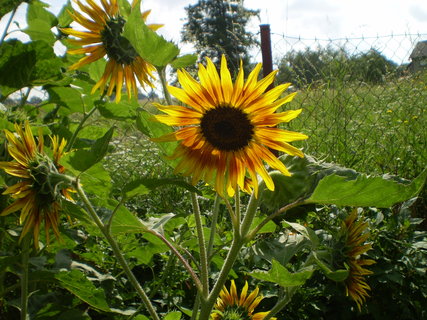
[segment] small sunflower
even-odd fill
[[[62,28],[61,31],[66,34],[71,35],[80,39],[69,39],[70,43],[81,47],[81,48],[67,50],[71,54],[86,54],[79,61],[71,66],[70,69],[74,70],[107,56],[108,61],[101,79],[96,83],[92,90],[92,94],[99,88],[103,93],[108,82],[109,86],[106,94],[110,96],[115,88],[116,98],[116,102],[120,102],[123,83],[125,81],[126,88],[129,99],[132,94],[137,95],[137,89],[136,78],[143,88],[145,85],[154,86],[149,78],[154,78],[152,73],[155,69],[155,67],[140,57],[134,48],[127,39],[122,36],[123,28],[126,22],[125,18],[121,15],[119,6],[117,0],[101,0],[102,8],[92,0],[86,0],[87,5],[83,4],[82,1],[75,0],[75,2],[83,13],[87,15],[87,17],[78,11],[68,12],[75,21],[89,31],[79,31],[72,28]],[[147,26],[152,30],[156,30],[163,25],[152,24]],[[150,11],[146,11],[141,14],[144,20],[149,16]],[[135,7],[137,1],[134,0],[131,7]]]
[[[257,65],[245,81],[242,64],[233,85],[226,59],[223,55],[219,74],[211,59],[207,58],[207,66],[199,65],[198,75],[201,82],[197,82],[186,70],[178,70],[178,79],[183,89],[169,86],[170,93],[188,106],[169,105],[165,106],[157,104],[157,108],[168,115],[156,115],[158,121],[168,125],[181,127],[177,131],[154,140],[157,141],[181,141],[171,158],[180,159],[174,171],[192,177],[193,184],[200,180],[213,184],[217,192],[222,196],[227,192],[231,197],[238,187],[247,192],[254,190],[258,194],[258,182],[257,173],[261,176],[268,188],[274,191],[274,184],[265,167],[263,161],[272,167],[286,175],[291,175],[286,167],[269,149],[273,149],[301,157],[303,153],[288,143],[293,141],[307,139],[307,135],[277,128],[278,123],[288,122],[298,116],[302,110],[289,110],[278,113],[274,112],[280,107],[294,98],[295,92],[280,99],[281,95],[291,84],[282,84],[266,92],[267,87],[274,81],[276,70],[260,81],[257,80],[262,64]]]
[[[214,311],[211,315],[211,320],[261,320],[265,318],[269,312],[260,312],[253,314],[254,310],[259,304],[263,298],[259,293],[259,288],[257,287],[253,292],[248,295],[248,283],[246,282],[241,292],[240,297],[238,297],[236,286],[234,280],[231,281],[230,291],[224,286],[217,300]],[[277,320],[273,316],[271,320]]]
[[[353,210],[351,214],[342,222],[340,242],[343,249],[341,251],[341,260],[348,266],[349,274],[347,278],[344,282],[346,289],[346,293],[351,299],[355,301],[359,310],[360,310],[366,299],[369,295],[370,288],[365,279],[365,276],[373,273],[373,272],[363,267],[376,263],[374,260],[361,258],[361,255],[365,253],[372,248],[370,244],[365,243],[370,234],[366,231],[368,227],[368,223],[357,219],[358,215],[357,210]]]
[[[66,187],[62,188],[49,176],[49,172],[62,173],[66,170],[59,162],[64,153],[64,149],[66,142],[63,138],[60,143],[57,136],[52,137],[53,161],[44,153],[44,141],[40,130],[37,143],[33,135],[28,121],[26,121],[23,130],[19,124],[15,124],[15,130],[17,135],[5,129],[5,133],[8,144],[7,149],[10,155],[15,160],[8,162],[0,162],[0,168],[10,175],[19,178],[19,182],[7,188],[3,193],[5,195],[10,195],[15,201],[1,212],[0,215],[4,216],[20,210],[20,224],[24,224],[20,239],[22,239],[32,228],[35,248],[38,248],[38,243],[41,223],[44,221],[46,240],[49,244],[49,231],[52,227],[55,237],[60,238],[59,228],[58,230],[59,212],[61,209],[61,198],[72,200],[70,193],[71,189]]]

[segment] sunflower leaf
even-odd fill
[[[132,10],[132,11],[124,27],[123,36],[127,38],[138,53],[142,58],[157,67],[163,67],[167,65],[177,57],[179,53],[179,48],[174,44],[164,39],[164,38],[153,31],[146,25],[139,10]]]
[[[272,268],[268,272],[262,271],[255,271],[248,274],[257,279],[272,282],[284,287],[302,286],[312,275],[315,270],[311,267],[304,268],[294,273],[289,272],[286,267],[282,266],[277,260],[273,259],[272,262]]]
[[[355,178],[350,178],[336,174],[328,175],[321,179],[312,194],[306,202],[321,204],[332,204],[340,206],[350,206],[369,207],[387,208],[392,206],[397,203],[403,202],[418,195],[425,183],[427,176],[427,169],[411,182],[396,179],[389,177],[377,177],[360,174]]]
[[[41,85],[58,82],[62,77],[61,70],[62,62],[54,53],[53,48],[43,41],[35,41],[25,44],[17,40],[12,40],[1,43],[0,47],[0,88],[3,99],[15,91],[25,87],[36,85]]]
[[[88,279],[83,272],[76,269],[72,269],[74,270],[64,272],[60,272],[55,275],[55,278],[60,282],[62,287],[69,291],[81,300],[88,304],[93,308],[107,312],[111,311],[106,300],[106,296],[104,290],[100,288],[96,288],[94,284],[90,281]]]
[[[197,59],[197,55],[191,54],[188,54],[178,57],[171,62],[171,65],[172,67],[177,69],[184,68],[188,66],[193,65],[196,63]]]

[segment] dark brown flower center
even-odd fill
[[[205,139],[214,147],[221,151],[237,151],[248,146],[254,132],[254,127],[248,117],[248,115],[241,110],[230,106],[220,106],[209,110],[203,115],[200,126]]]
[[[118,16],[119,17],[112,18],[107,22],[105,27],[101,33],[103,43],[108,57],[113,60],[120,64],[128,65],[132,63],[138,55],[138,54],[134,48],[128,40],[122,36],[122,32],[126,21],[122,17]]]

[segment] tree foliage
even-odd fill
[[[199,61],[204,61],[207,56],[215,63],[219,62],[222,54],[226,55],[231,73],[234,74],[238,68],[241,58],[246,66],[249,59],[248,49],[257,43],[255,36],[246,30],[246,26],[252,17],[258,16],[258,11],[247,9],[243,6],[243,1],[231,0],[199,0],[196,4],[186,7],[187,21],[183,26],[182,37],[182,41],[193,43],[199,56]]]
[[[395,74],[397,70],[397,65],[393,62],[389,60],[379,51],[375,49],[370,49],[369,51],[352,55],[342,48],[336,49],[330,47],[324,48],[320,47],[316,49],[307,48],[303,51],[297,51],[293,50],[287,53],[279,62],[279,74],[277,79],[280,83],[287,82],[291,82],[300,87],[318,82],[327,82],[331,84],[335,82],[350,81],[359,81],[374,84],[378,84],[383,82],[387,76]]]

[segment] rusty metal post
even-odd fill
[[[261,46],[262,57],[263,69],[263,77],[265,77],[270,73],[273,71],[272,56],[271,42],[270,33],[270,25],[268,24],[262,24],[261,26],[260,24]],[[267,89],[268,90],[272,89],[274,86],[273,82]]]

